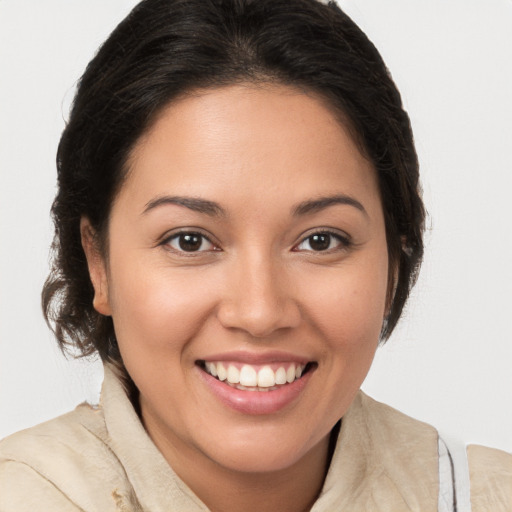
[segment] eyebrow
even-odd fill
[[[145,207],[142,213],[145,214],[158,207],[165,205],[176,205],[185,207],[193,211],[215,217],[225,216],[226,212],[219,204],[212,201],[194,197],[178,196],[160,196],[148,202]],[[322,197],[302,202],[295,206],[292,210],[294,216],[301,216],[318,212],[331,206],[339,204],[352,206],[359,210],[368,216],[364,206],[356,199],[346,195],[338,194],[338,195]]]
[[[340,194],[338,195],[322,197],[317,199],[309,200],[299,203],[293,210],[294,216],[299,216],[316,213],[329,207],[338,204],[352,206],[359,210],[367,216],[369,216],[363,205],[357,199],[346,195]]]
[[[193,211],[215,217],[225,216],[225,212],[223,208],[215,202],[195,197],[175,196],[160,196],[148,202],[145,207],[142,213],[145,214],[154,209],[164,205],[176,205],[185,207]]]

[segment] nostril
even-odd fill
[[[217,317],[220,323],[226,328],[233,329],[237,329],[245,331],[255,338],[264,338],[269,336],[278,330],[294,328],[300,324],[301,316],[298,306],[290,301],[286,301],[280,304],[261,301],[251,301],[241,298],[240,300],[222,304],[217,311]]]

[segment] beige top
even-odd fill
[[[146,433],[120,382],[111,368],[106,366],[100,405],[96,408],[83,403],[72,412],[48,422],[13,435],[0,442],[0,512],[68,511],[105,512],[186,512],[207,511],[206,507],[172,470]],[[419,511],[423,512],[436,511],[438,503],[438,434],[434,428],[373,400],[360,392],[343,420],[334,455],[321,493],[311,512],[358,511],[384,512]],[[468,448],[473,512],[493,511],[512,511],[512,455],[498,450],[474,446]]]

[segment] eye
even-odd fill
[[[216,246],[204,235],[197,232],[180,232],[168,238],[164,241],[164,245],[166,245],[178,252],[201,252],[217,250]]]
[[[350,243],[348,238],[338,234],[326,231],[323,231],[312,234],[304,239],[294,249],[298,251],[311,251],[315,252],[330,251],[348,247]]]

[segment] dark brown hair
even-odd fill
[[[109,214],[113,200],[123,181],[127,159],[135,143],[165,106],[184,92],[199,88],[217,87],[239,82],[274,83],[289,85],[319,94],[345,119],[365,156],[373,163],[377,174],[384,211],[390,265],[389,288],[391,306],[382,330],[382,340],[387,339],[398,321],[411,288],[415,281],[423,253],[424,210],[419,189],[418,165],[409,119],[402,107],[401,98],[379,53],[365,35],[333,1],[328,4],[315,0],[143,0],[116,28],[89,64],[79,83],[67,126],[62,135],[57,155],[58,191],[52,209],[55,230],[53,267],[43,289],[43,307],[47,321],[54,331],[61,347],[84,356],[98,352],[102,359],[121,364],[112,319],[96,312],[92,305],[94,294],[80,237],[80,218],[86,215],[102,241],[106,240]]]

